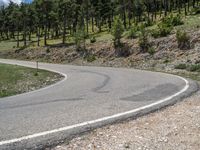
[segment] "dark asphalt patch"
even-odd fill
[[[159,99],[164,98],[163,95],[164,92],[166,96],[171,95],[177,92],[178,90],[178,86],[177,86],[173,84],[167,83],[169,84],[163,84],[156,86],[156,87],[146,91],[137,95],[133,95],[129,97],[120,98],[120,100],[132,101],[136,102],[134,101],[151,101]]]

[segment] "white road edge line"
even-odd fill
[[[20,137],[22,138],[17,138],[9,140],[2,141],[0,142],[0,146],[14,143],[19,142],[26,140],[35,138],[48,135],[51,134],[60,132],[65,131],[79,127],[81,127],[87,125],[93,124],[104,121],[115,118],[130,114],[155,106],[164,102],[166,102],[179,95],[186,91],[189,87],[189,81],[184,78],[179,76],[173,75],[171,76],[175,76],[181,79],[185,82],[185,87],[180,91],[171,96],[168,97],[160,100],[156,102],[149,105],[144,106],[133,110],[121,113],[116,114],[111,116],[105,117],[98,119],[73,125],[60,128],[43,132],[37,133],[31,135]]]

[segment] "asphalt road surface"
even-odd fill
[[[81,127],[85,122],[100,119],[93,123],[104,121],[107,119],[112,119],[112,117],[106,119],[105,117],[111,116],[136,109],[156,103],[156,102],[169,97],[174,98],[186,92],[189,93],[195,89],[188,91],[193,84],[183,79],[176,76],[161,73],[157,73],[130,69],[115,68],[95,67],[89,67],[39,63],[39,68],[56,71],[67,75],[62,81],[52,86],[40,90],[6,98],[0,98],[0,149],[11,149],[34,148],[38,149],[43,147],[45,145],[51,145],[52,142],[58,141],[66,137],[69,128],[75,130],[77,126]],[[30,62],[0,59],[0,62],[11,64],[16,64],[31,67],[36,67],[36,62]],[[102,120],[99,118],[105,118]]]

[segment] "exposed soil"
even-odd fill
[[[145,53],[141,53],[138,44],[138,39],[123,39],[123,43],[126,43],[125,49],[122,51],[128,51],[129,56],[123,57],[118,57],[116,54],[116,50],[113,45],[111,41],[104,42],[98,42],[91,44],[86,44],[87,51],[83,52],[78,52],[75,50],[75,46],[68,46],[68,47],[60,45],[48,47],[30,48],[12,51],[8,51],[0,52],[0,57],[5,58],[14,58],[26,60],[38,60],[47,62],[58,63],[64,63],[80,65],[110,66],[115,67],[133,67],[142,69],[146,69],[157,68],[157,70],[166,70],[166,71],[174,69],[174,66],[181,63],[194,64],[200,64],[200,29],[195,29],[197,30],[187,31],[191,38],[191,49],[187,50],[180,50],[177,43],[176,39],[175,34],[170,35],[166,37],[155,39],[152,38],[150,41],[152,46],[155,51],[154,54]]]

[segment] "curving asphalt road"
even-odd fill
[[[38,149],[43,147],[46,145],[51,145],[58,141],[71,137],[75,134],[110,123],[130,117],[136,117],[174,103],[182,98],[191,94],[198,89],[197,83],[175,76],[161,73],[157,73],[130,69],[115,68],[93,67],[74,66],[42,63],[38,63],[40,68],[62,73],[67,75],[64,80],[52,86],[39,90],[11,97],[3,98],[0,99],[0,149],[14,149],[33,148]],[[31,67],[35,67],[35,62],[31,62],[12,60],[8,60],[0,59],[0,63],[16,64]]]

